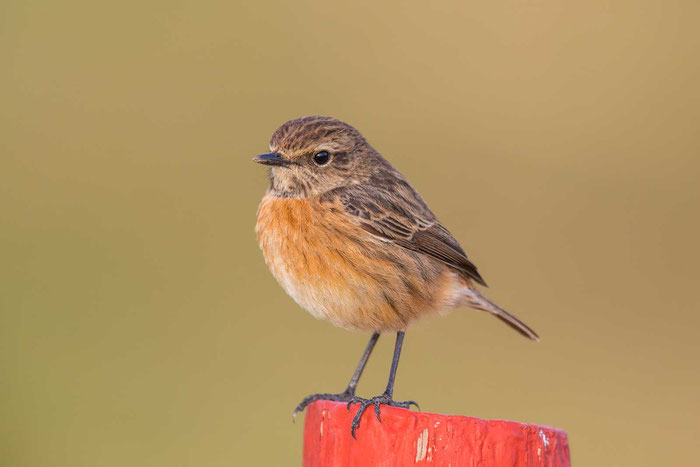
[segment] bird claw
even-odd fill
[[[347,404],[346,408],[349,412],[352,404],[361,404],[368,399],[366,399],[353,395],[347,402]]]
[[[382,423],[381,414],[381,405],[385,405],[402,408],[409,409],[411,405],[415,405],[420,411],[420,408],[415,401],[394,401],[388,393],[382,393],[384,394],[367,399],[357,397],[353,397],[351,401],[348,402],[348,411],[352,403],[359,403],[360,406],[351,423],[351,434],[354,439],[356,439],[356,431],[359,426],[360,422],[362,416],[369,407],[373,405],[375,414],[379,422]]]
[[[298,413],[304,411],[309,404],[318,400],[326,400],[352,403],[353,400],[356,399],[354,394],[346,390],[345,392],[337,394],[325,393],[312,394],[304,398],[297,406],[294,410],[292,416],[292,421],[294,422]]]

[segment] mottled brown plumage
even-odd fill
[[[474,283],[486,284],[477,269],[451,234],[437,219],[417,192],[353,127],[330,117],[306,117],[285,123],[273,135],[269,147],[288,164],[270,167],[271,185],[259,209],[257,232],[266,261],[286,291],[302,306],[314,315],[346,328],[384,332],[401,330],[421,315],[461,305],[491,312],[528,337],[538,338],[531,329],[474,290]],[[313,162],[313,155],[326,150],[332,159],[322,167]]]
[[[493,314],[528,338],[538,340],[537,334],[525,324],[486,298],[475,288],[475,284],[486,285],[478,270],[452,235],[437,219],[420,196],[399,172],[371,146],[355,128],[333,118],[313,116],[288,121],[273,134],[270,144],[271,153],[258,156],[256,161],[270,166],[270,186],[259,207],[256,228],[259,242],[268,266],[287,293],[314,316],[324,318],[341,327],[378,333],[398,331],[396,362],[403,337],[403,330],[419,317],[459,306],[467,306]],[[393,403],[389,396],[374,403]],[[393,372],[389,383],[393,389]]]

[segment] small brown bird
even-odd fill
[[[361,404],[351,426],[353,437],[364,412],[372,404],[379,419],[381,404],[407,408],[416,402],[393,401],[393,387],[405,329],[419,317],[459,306],[465,306],[491,313],[526,337],[539,341],[538,335],[524,323],[485,297],[475,288],[475,284],[486,285],[477,269],[451,234],[437,219],[420,196],[399,172],[371,146],[355,128],[334,118],[311,116],[289,121],[276,130],[271,139],[269,153],[256,156],[253,161],[269,166],[270,186],[258,209],[256,232],[266,263],[285,291],[300,305],[316,317],[329,320],[332,324],[348,329],[373,332],[372,336],[346,390],[338,394],[316,394],[306,397],[295,409],[294,416],[314,400],[327,399]],[[355,395],[357,384],[379,334],[397,332],[395,349],[386,391],[378,396],[365,400]]]

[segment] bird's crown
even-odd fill
[[[352,151],[358,147],[367,144],[360,132],[350,125],[332,117],[316,116],[307,116],[288,121],[275,131],[270,142],[270,147],[272,151],[283,153],[288,158],[300,157],[310,152],[324,150],[336,152],[343,151]]]

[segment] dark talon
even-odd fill
[[[348,402],[346,408],[349,411],[351,407],[351,405],[357,403],[361,404],[362,403],[364,399],[358,397],[353,395]]]
[[[310,395],[304,398],[294,410],[292,416],[293,422],[294,422],[298,413],[302,411],[310,404],[318,400],[326,400],[342,402],[349,401],[349,405],[355,398],[354,394],[347,391],[337,394],[322,393]]]
[[[360,420],[363,414],[367,408],[372,403],[370,401],[365,399],[361,403],[356,414],[353,419],[351,425],[351,433],[352,437],[356,440],[356,430],[359,426]]]
[[[354,439],[356,439],[356,430],[359,426],[362,417],[367,408],[373,405],[375,414],[379,422],[382,423],[381,414],[381,405],[385,405],[408,409],[409,409],[412,404],[418,406],[418,404],[414,401],[394,401],[388,393],[382,393],[384,394],[367,399],[357,397],[353,397],[353,401],[350,403],[358,402],[360,406],[351,423],[351,433]]]
[[[374,407],[375,414],[379,422],[382,423],[381,417],[380,414],[380,404],[379,402],[375,402]]]

